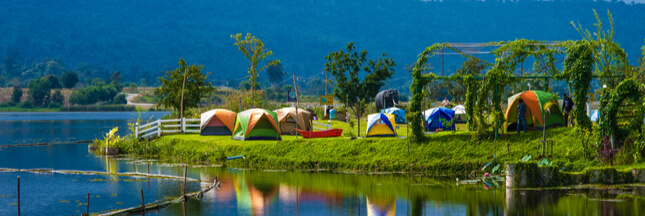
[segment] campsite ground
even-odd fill
[[[482,167],[491,161],[494,165],[518,160],[528,154],[533,155],[533,160],[537,160],[537,142],[542,139],[542,131],[530,131],[526,134],[502,134],[497,141],[487,137],[476,142],[473,138],[473,133],[466,131],[462,123],[457,132],[442,132],[425,135],[429,140],[418,144],[408,143],[407,139],[393,137],[363,138],[353,139],[349,137],[306,139],[289,135],[282,136],[282,141],[243,141],[233,140],[228,136],[202,136],[195,134],[169,135],[154,140],[128,141],[119,142],[118,146],[126,153],[176,162],[191,163],[224,164],[229,166],[268,169],[312,169],[316,168],[341,171],[380,172],[421,172],[431,174],[465,174]],[[605,165],[597,160],[590,161],[584,158],[583,142],[593,142],[593,137],[587,137],[571,128],[560,127],[547,130],[547,139],[554,140],[553,154],[548,160],[568,171],[580,171],[588,167],[599,167]],[[628,159],[622,159],[624,163],[620,168],[637,167],[645,167],[645,162],[634,163]],[[333,121],[332,128],[349,129],[349,125],[343,122]],[[226,157],[236,156],[245,155],[246,159],[226,161]],[[401,124],[398,130],[399,136],[404,136],[407,128]],[[364,128],[362,124],[362,133],[364,136]]]

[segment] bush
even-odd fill
[[[3,103],[0,103],[0,107],[10,107],[14,105],[12,102],[7,102]]]
[[[22,98],[23,92],[21,87],[15,87],[14,85],[11,101],[15,104],[20,103]]]
[[[59,105],[64,103],[64,98],[60,90],[56,90],[54,94],[52,96],[52,102],[54,103],[58,103]]]
[[[48,108],[53,108],[51,109],[58,108],[62,107],[63,106],[59,103],[55,102],[51,103],[48,105]]]
[[[34,106],[32,102],[33,101],[28,100],[26,101],[25,101],[19,104],[19,107],[22,108],[34,108]]]
[[[113,100],[113,104],[127,104],[126,95],[124,94],[120,94],[116,96]]]

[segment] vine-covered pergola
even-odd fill
[[[422,124],[422,102],[426,93],[424,89],[430,82],[436,80],[460,81],[466,86],[466,95],[465,104],[468,117],[467,121],[469,130],[476,131],[480,134],[492,128],[496,136],[502,124],[506,121],[500,104],[505,87],[522,79],[544,79],[548,90],[548,82],[553,79],[566,81],[572,89],[572,95],[575,104],[585,104],[587,93],[590,89],[590,82],[594,77],[603,78],[611,77],[606,75],[594,74],[594,54],[599,46],[592,41],[585,40],[579,41],[540,41],[522,39],[513,41],[470,44],[448,43],[437,43],[428,47],[419,55],[412,72],[413,81],[410,88],[412,94],[410,106],[413,139],[418,142],[425,139]],[[471,54],[486,54],[486,52],[474,52],[465,50],[473,47],[494,47],[494,50],[487,53],[495,56],[495,61],[491,63],[478,58],[488,66],[488,70],[485,74],[471,75],[438,76],[432,73],[426,74],[422,73],[428,68],[428,59],[436,56],[438,52],[444,53],[446,49],[459,54],[465,58],[476,58]],[[578,127],[587,130],[591,130],[591,123],[585,112],[585,106],[575,106],[572,112]],[[641,107],[642,98],[633,96],[626,96],[617,95],[614,103],[620,103],[626,97],[636,101]],[[523,63],[529,58],[533,59],[533,72],[524,74]],[[608,109],[606,118],[615,118],[615,111],[609,111],[615,108],[606,108],[601,100],[601,112]],[[558,70],[556,66],[560,62],[555,58],[559,55],[565,55],[563,71]],[[493,115],[495,120],[489,125],[483,117],[486,111]],[[642,90],[642,84],[635,83],[630,87]],[[605,124],[616,125],[611,120]],[[489,98],[493,104],[485,103]],[[517,75],[518,67],[521,67]],[[637,127],[641,125],[633,125]]]

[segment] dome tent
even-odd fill
[[[287,107],[273,111],[277,114],[277,120],[279,123],[279,127],[281,134],[292,134],[296,133],[295,128],[296,130],[296,109],[293,107]],[[306,110],[302,109],[298,109],[297,129],[308,131],[313,131],[312,122],[312,113]]]
[[[424,120],[424,124],[426,131],[433,131],[437,129],[450,130],[455,130],[455,125],[453,120],[455,116],[455,112],[454,110],[442,107],[438,107],[426,110],[423,114]],[[445,122],[452,121],[451,125],[443,125],[442,119]]]
[[[281,140],[278,123],[276,120],[277,118],[276,113],[268,110],[262,109],[250,109],[237,114],[236,123],[235,125],[232,139],[243,140]]]
[[[522,99],[526,105],[527,109],[525,114],[527,125],[532,125],[540,128],[546,125],[546,127],[550,127],[564,125],[564,118],[556,97],[552,94],[547,92],[534,90],[519,93],[508,98],[508,107],[505,114],[507,131],[515,130],[517,126],[517,107],[519,104],[519,99]],[[546,115],[546,119],[542,118]]]
[[[395,117],[393,114],[375,113],[368,116],[366,136],[368,137],[385,136],[396,136],[396,131],[394,128]]]
[[[201,119],[200,126],[200,135],[232,135],[235,124],[236,117],[236,113],[228,110],[222,109],[215,109],[202,113],[200,119]]]
[[[388,108],[381,111],[381,113],[390,114],[396,115],[395,116],[395,123],[400,124],[404,124],[406,123],[405,114],[405,110],[399,108],[393,107],[392,108]]]

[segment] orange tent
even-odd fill
[[[200,135],[232,135],[234,127],[236,117],[236,113],[228,110],[222,109],[214,109],[201,114]]]

